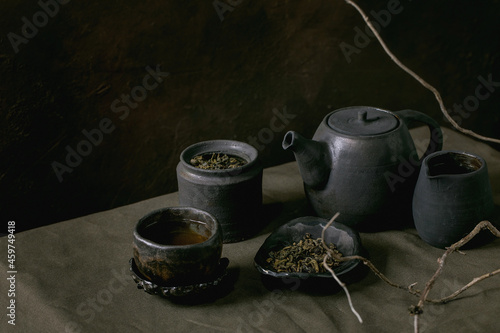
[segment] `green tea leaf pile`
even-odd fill
[[[270,251],[268,255],[267,262],[272,265],[273,269],[278,272],[293,272],[316,273],[322,273],[327,271],[322,264],[324,259],[327,255],[327,251],[322,244],[321,238],[313,239],[309,233],[306,233],[304,237],[297,243],[295,242],[291,245],[286,246],[277,251]],[[341,263],[329,256],[328,256],[326,260],[327,265],[332,268],[337,266]],[[334,244],[328,244],[329,249],[338,256],[342,256]]]
[[[207,153],[200,155],[194,156],[190,161],[191,165],[201,169],[209,169],[213,170],[224,169],[231,169],[239,167],[245,165],[247,162],[243,159],[236,156],[224,154],[225,153],[217,153]]]

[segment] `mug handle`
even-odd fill
[[[430,141],[428,146],[426,150],[420,159],[421,162],[425,157],[434,152],[442,150],[443,144],[443,136],[442,131],[439,124],[433,119],[429,116],[421,112],[407,109],[408,110],[401,110],[396,112],[397,115],[401,117],[407,126],[412,123],[416,121],[421,122],[427,125],[430,131]]]

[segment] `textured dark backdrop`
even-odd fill
[[[182,149],[198,141],[220,138],[246,141],[258,146],[265,167],[292,160],[291,154],[280,149],[285,130],[294,129],[310,137],[326,113],[337,108],[353,105],[371,105],[393,110],[411,108],[427,113],[446,126],[433,95],[393,64],[374,39],[355,39],[365,26],[359,14],[343,1],[256,1],[228,0],[221,17],[215,9],[213,0],[187,2],[162,0],[56,1],[3,0],[0,5],[0,66],[1,70],[0,93],[2,132],[0,144],[1,221],[15,220],[19,230],[56,222],[176,191],[175,167]],[[474,101],[479,76],[500,82],[500,1],[399,1],[359,1],[366,12],[387,13],[388,6],[393,12],[385,21],[381,34],[402,61],[440,90],[448,107]],[[460,117],[461,124],[483,134],[498,137],[500,90],[492,92]],[[58,178],[53,169],[54,162],[66,165],[67,149],[86,149],[84,130],[93,133],[97,144],[81,161],[72,159],[73,167]],[[169,76],[145,82],[150,91],[140,87],[149,71],[169,72]],[[140,102],[127,105],[122,96],[133,93]],[[347,59],[340,45],[358,47]],[[94,130],[101,124],[106,131],[101,140]],[[43,4],[49,4],[50,15],[43,14]],[[34,20],[39,27],[28,29]]]

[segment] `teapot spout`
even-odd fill
[[[330,172],[330,165],[329,150],[326,143],[319,142],[307,139],[294,131],[290,131],[285,134],[282,144],[282,148],[285,150],[291,150],[295,155],[304,184],[311,188],[318,190],[324,188],[324,187],[328,180]]]

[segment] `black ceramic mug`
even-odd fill
[[[487,166],[485,160],[479,156],[465,152],[455,151],[440,151],[429,155],[423,161],[415,189],[413,200],[413,214],[415,226],[420,237],[430,245],[440,248],[448,247],[470,233],[477,224],[483,220],[492,218],[495,210]]]

